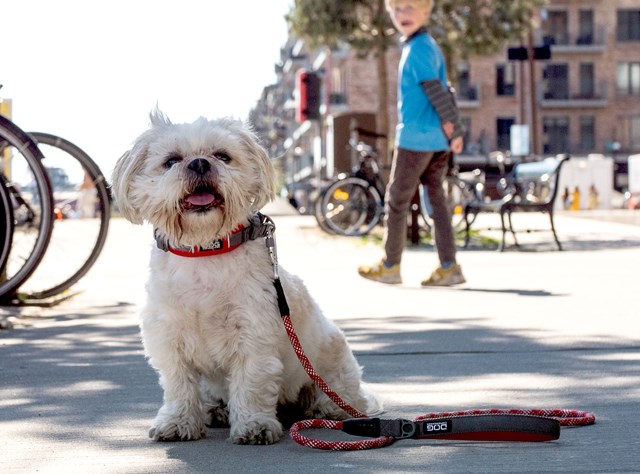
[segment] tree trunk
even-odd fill
[[[390,137],[389,110],[388,100],[389,98],[389,91],[387,65],[387,39],[385,36],[385,22],[387,15],[385,0],[377,0],[373,23],[377,34],[375,41],[374,52],[376,60],[378,79],[378,107],[376,117],[376,121],[377,133]],[[384,175],[388,178],[388,172],[391,162],[391,156],[389,152],[389,138],[382,138],[377,140],[377,146],[380,151],[380,163],[385,171]]]
[[[376,120],[378,133],[390,137],[389,111],[388,100],[389,94],[389,90],[387,68],[387,55],[384,43],[384,37],[380,35],[381,40],[376,54],[378,79],[379,83],[378,92],[378,107]],[[384,168],[390,166],[391,162],[391,156],[389,152],[388,139],[378,139],[378,149],[380,150],[381,164]]]

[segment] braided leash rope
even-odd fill
[[[329,441],[302,436],[301,431],[311,429],[326,429],[343,431],[343,421],[320,419],[309,419],[294,423],[290,429],[290,437],[298,444],[316,449],[338,451],[375,449],[387,446],[395,442],[396,438],[389,436],[384,436],[353,441]],[[470,416],[497,415],[532,416],[557,419],[561,426],[581,426],[593,424],[596,416],[588,412],[576,410],[558,409],[497,409],[475,409],[462,411],[442,412],[432,412],[416,417],[413,421]],[[351,416],[355,418],[367,418],[366,414],[359,411],[347,403],[333,390],[326,383],[315,371],[311,363],[303,350],[294,328],[289,313],[282,316],[283,321],[286,331],[296,355],[307,373],[314,382],[330,399]]]
[[[415,421],[439,418],[451,418],[474,415],[510,415],[533,416],[558,419],[561,426],[581,426],[590,425],[595,423],[595,415],[585,411],[561,409],[472,409],[474,410],[435,413],[427,413],[416,418]]]
[[[313,382],[340,408],[353,417],[353,421],[360,419],[368,419],[367,415],[359,411],[347,403],[333,390],[326,383],[315,371],[304,351],[293,326],[288,305],[278,274],[277,256],[273,234],[275,228],[271,219],[265,218],[271,226],[267,228],[265,241],[272,260],[274,272],[274,286],[276,290],[278,307],[288,336],[298,359]],[[344,425],[342,421],[319,419],[309,419],[294,423],[290,429],[290,436],[298,444],[318,449],[337,451],[374,449],[390,445],[400,438],[389,436],[389,432],[385,431],[383,436],[372,437],[355,441],[328,441],[309,438],[300,434],[300,430],[311,429],[329,429],[343,431]],[[575,410],[553,409],[489,409],[481,410],[476,409],[465,411],[427,413],[414,419],[414,423],[422,420],[476,416],[524,416],[556,419],[561,426],[580,426],[593,424],[596,416],[587,412]],[[449,439],[491,439],[495,440],[504,438],[493,438],[453,437]],[[543,437],[537,440],[550,439],[556,438]],[[422,436],[427,439],[431,436]],[[404,438],[413,436],[400,436]]]
[[[365,439],[354,441],[329,441],[318,439],[309,438],[300,434],[300,430],[311,429],[328,429],[342,431],[342,421],[318,419],[310,419],[297,422],[292,425],[290,429],[290,437],[297,443],[301,445],[317,449],[336,451],[340,451],[363,450],[379,448],[390,445],[396,441],[395,437],[387,436],[383,436],[376,438]]]
[[[297,444],[317,449],[337,451],[360,450],[374,449],[384,447],[394,443],[396,438],[389,436],[382,436],[375,438],[352,441],[329,441],[311,438],[303,436],[300,431],[308,429],[328,429],[342,431],[344,422],[331,420],[311,419],[295,423],[290,429],[290,436]],[[561,426],[583,426],[595,423],[595,416],[591,413],[577,410],[557,409],[472,409],[472,410],[448,412],[433,412],[416,417],[414,421],[433,419],[452,418],[489,415],[534,416],[538,417],[551,418],[558,420]],[[454,439],[466,439],[471,440],[484,438],[477,438],[462,436]],[[448,439],[444,435],[441,439]]]
[[[317,385],[330,399],[351,416],[355,418],[367,418],[366,414],[359,411],[348,404],[334,391],[328,386],[325,382],[315,371],[311,363],[302,349],[300,342],[294,329],[291,320],[290,315],[286,315],[282,318],[288,335],[295,352],[298,358],[302,364],[306,372]]]

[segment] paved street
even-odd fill
[[[352,472],[356,473],[453,472],[640,472],[640,420],[640,225],[621,210],[586,219],[584,213],[559,215],[555,221],[565,251],[556,252],[549,233],[521,234],[522,249],[499,253],[478,244],[458,253],[468,283],[455,288],[423,289],[418,285],[436,265],[435,252],[427,245],[408,249],[404,254],[402,286],[386,286],[360,279],[355,268],[380,258],[379,243],[373,240],[330,236],[318,230],[312,217],[294,215],[279,204],[265,210],[275,218],[280,264],[303,278],[322,308],[344,330],[368,381],[386,402],[386,417],[412,418],[427,412],[479,408],[572,408],[596,413],[597,425],[562,430],[560,440],[547,443],[504,443],[404,440],[382,449],[360,452],[323,452],[300,446],[287,437],[274,446],[236,446],[228,440],[228,429],[211,429],[205,440],[181,443],[153,443],[146,434],[163,396],[155,374],[145,361],[137,326],[137,313],[143,298],[152,229],[114,218],[105,250],[92,272],[79,284],[80,294],[52,308],[0,308],[0,316],[10,317],[15,328],[0,331],[0,472],[130,473],[279,472]],[[537,215],[516,215],[513,224],[548,224]],[[330,438],[334,433],[304,432],[310,436]]]

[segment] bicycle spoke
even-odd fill
[[[8,300],[13,299],[17,290],[37,267],[45,251],[51,234],[52,218],[52,200],[50,183],[41,162],[42,155],[29,136],[4,117],[0,117],[0,168],[5,180],[4,186],[10,196],[14,227],[11,249],[6,258],[4,270],[0,277],[0,298]]]
[[[336,182],[329,187],[323,197],[322,204],[325,223],[335,232],[342,235],[363,235],[369,232],[378,222],[382,213],[382,200],[376,190],[367,181],[357,178],[350,177]]]
[[[42,261],[34,273],[19,291],[30,299],[39,299],[53,296],[67,289],[85,275],[97,258],[106,239],[110,210],[109,195],[104,178],[97,166],[80,148],[65,140],[48,134],[32,133],[44,157],[43,162],[51,180],[53,191],[55,220],[49,245]]]

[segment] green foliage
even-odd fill
[[[530,29],[534,9],[547,3],[547,0],[436,0],[428,28],[449,59],[496,53],[509,41],[518,41]],[[384,6],[384,0],[295,0],[293,8],[287,19],[293,34],[305,40],[312,48],[320,46],[334,46],[343,40],[364,55],[372,51],[383,52],[393,41],[389,40],[393,28]]]
[[[429,25],[429,30],[442,49],[444,54],[448,59],[459,58],[466,58],[473,55],[486,55],[496,53],[509,42],[520,41],[523,35],[527,33],[532,26],[533,12],[536,8],[546,4],[547,0],[436,0]]]
[[[311,48],[325,46],[334,47],[343,42],[347,43],[363,56],[371,52],[381,52],[395,42],[389,38],[395,32],[384,6],[384,0],[295,0],[292,11],[286,17],[294,36],[304,39]]]

